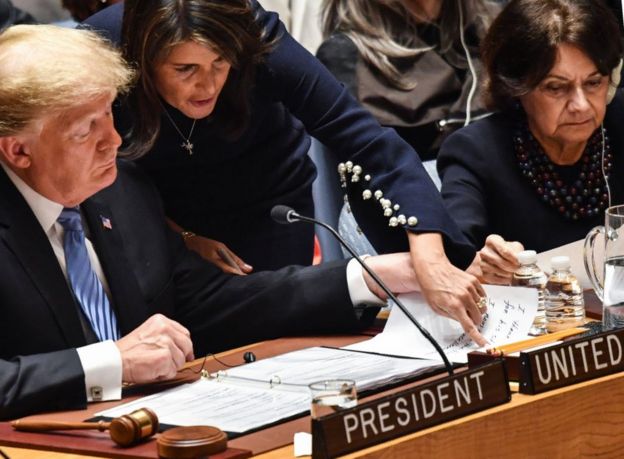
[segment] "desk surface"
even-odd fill
[[[450,458],[461,457],[597,457],[621,457],[624,446],[624,436],[621,432],[624,419],[624,372],[538,395],[514,394],[510,403],[496,407],[378,445],[347,456],[353,458],[422,457]],[[266,459],[293,457],[292,434],[297,431],[309,431],[309,418],[305,417],[266,430],[230,441],[229,447],[252,450],[260,457]],[[328,339],[309,339],[276,340],[270,347],[280,352],[303,346],[329,344]],[[100,455],[111,455],[101,446],[111,443],[104,433],[80,433],[83,447],[100,447]],[[77,452],[59,445],[63,437],[59,434],[36,434],[45,440],[35,447]],[[45,415],[49,419],[67,419],[70,414],[81,420],[89,416],[87,411],[58,414]],[[8,442],[0,433],[0,444],[28,447],[28,442]],[[331,339],[338,346],[358,339],[353,337],[341,337]],[[53,457],[47,454],[43,456],[34,455],[14,456],[10,458]],[[225,354],[235,360],[243,349]],[[257,345],[254,350],[261,357],[267,357]],[[285,445],[269,451],[268,445]],[[70,459],[70,455],[59,455],[59,459]]]

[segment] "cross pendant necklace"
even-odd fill
[[[193,153],[193,149],[194,145],[190,142],[190,138],[189,137],[186,141],[181,144],[181,147],[187,150],[189,155],[192,155]]]
[[[184,135],[178,127],[164,106],[163,108],[167,117],[175,129],[179,134],[182,137],[183,141],[180,145],[183,149],[187,150],[189,156],[193,155],[193,150],[194,146],[190,140],[193,134],[195,126],[197,119],[194,119],[188,136],[184,136]]]

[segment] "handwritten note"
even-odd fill
[[[483,336],[494,346],[526,338],[537,309],[537,290],[527,288],[484,285],[488,299],[488,306],[479,329]],[[370,340],[346,347],[350,349],[430,359],[439,359],[437,352],[399,308],[395,306],[392,310],[384,331]],[[436,314],[427,304],[421,294],[410,294],[399,297],[412,314],[431,334],[440,344],[449,360],[460,363],[467,363],[467,353],[479,347],[464,333],[461,326],[457,321]]]

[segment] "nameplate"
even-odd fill
[[[536,394],[624,370],[624,329],[615,329],[586,337],[570,340],[564,343],[530,352],[524,352],[520,354],[520,393]]]
[[[429,383],[414,387],[368,402],[359,404],[354,408],[330,414],[321,418],[312,420],[313,450],[313,458],[328,458],[345,454],[410,433],[418,431],[475,412],[510,401],[511,395],[504,361],[498,360],[492,363],[455,374]]]

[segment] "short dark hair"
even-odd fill
[[[133,119],[132,129],[126,139],[129,143],[123,154],[133,158],[141,157],[151,149],[160,131],[160,116],[164,112],[154,82],[154,67],[175,45],[188,41],[194,41],[211,47],[231,64],[231,70],[212,116],[225,137],[237,137],[248,123],[250,90],[255,79],[256,67],[274,45],[264,40],[264,30],[258,22],[249,0],[127,0],[125,4],[122,32],[124,58],[138,69],[138,83],[127,100]]]
[[[494,110],[503,110],[511,108],[516,104],[517,98],[531,91],[545,78],[555,64],[558,46],[565,43],[576,46],[590,58],[602,75],[609,75],[617,66],[622,56],[622,43],[618,24],[610,9],[600,0],[512,0],[500,14],[492,24],[482,44],[482,58],[486,73],[484,88],[485,105]]]

